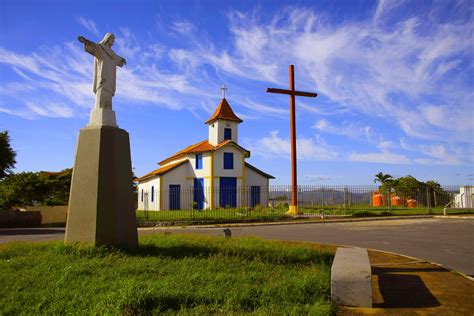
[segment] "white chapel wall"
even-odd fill
[[[138,188],[138,210],[160,210],[159,200],[159,196],[160,180],[159,176],[155,176],[157,177],[150,178],[139,183]],[[154,192],[153,201],[152,199],[152,188]],[[142,192],[143,189],[143,194]]]
[[[250,196],[250,187],[253,186],[260,186],[260,204],[264,206],[268,206],[268,187],[267,187],[269,182],[267,178],[247,167],[245,169],[245,179],[246,185],[245,183],[247,194],[245,195]],[[250,206],[250,201],[248,203]]]
[[[202,169],[196,169],[196,155],[195,153],[186,155],[188,156],[189,162],[187,169],[188,177],[203,178],[208,177],[210,174],[211,160],[210,155],[211,157],[210,152],[205,152],[200,154],[202,154],[202,160],[203,164]]]
[[[231,145],[227,145],[218,149],[218,150],[214,152],[214,176],[221,177],[242,177],[242,155],[243,155],[242,151]],[[234,154],[234,167],[232,170],[224,169],[224,152],[230,152]]]
[[[180,185],[181,194],[180,197],[180,205],[181,209],[189,209],[191,204],[192,199],[192,195],[190,195],[190,189],[192,185],[192,180],[188,179],[188,167],[189,163],[180,166],[162,175],[163,184],[162,187],[163,190],[162,195],[163,210],[168,210],[170,206],[169,201],[169,185]]]
[[[238,143],[238,123],[236,122],[224,120],[219,120],[215,121],[209,125],[209,142],[214,145],[218,144],[224,140],[224,130],[225,128],[229,128],[232,130],[231,134],[231,140],[237,143]]]

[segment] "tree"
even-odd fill
[[[42,188],[42,194],[41,198],[39,202],[42,204],[51,206],[56,205],[66,205],[68,204],[70,189],[72,174],[72,168],[68,168],[63,170],[59,172],[48,172],[42,171],[38,173],[38,179],[41,184]]]
[[[2,132],[0,132],[0,179],[2,179],[12,172],[12,168],[13,168],[16,162],[15,158],[17,153],[11,148],[10,143],[10,138],[7,130]]]
[[[30,172],[22,172],[22,173],[7,175],[0,183],[0,208],[7,209],[13,206],[25,206],[32,205],[40,200],[42,195],[43,189],[36,173]]]
[[[390,188],[392,184],[393,180],[394,181],[392,176],[389,174],[384,174],[381,172],[379,172],[379,173],[375,175],[374,183],[379,182],[381,183],[381,186],[379,186],[379,190],[381,193],[389,195],[390,193]]]
[[[383,185],[384,184],[389,181],[393,179],[393,177],[389,174],[384,174],[381,172],[379,172],[379,173],[375,175],[374,183],[379,182]]]
[[[425,183],[425,185],[429,191],[429,195],[431,200],[429,204],[435,206],[441,205],[445,205],[449,202],[451,201],[451,197],[449,193],[443,189],[439,183],[435,181],[431,180],[430,180]]]
[[[398,178],[392,183],[392,187],[394,188],[397,195],[404,199],[415,198],[418,196],[420,191],[423,187],[424,183],[419,181],[411,175],[406,176]]]
[[[424,182],[418,180],[414,177],[410,175],[394,179],[389,175],[385,175],[381,172],[374,176],[377,178],[373,181],[382,183],[378,191],[388,194],[389,193],[393,193],[405,200],[412,198],[417,200],[419,204],[435,206],[444,205],[450,201],[451,197],[449,193],[444,190],[438,182],[431,180]]]
[[[13,206],[27,206],[36,204],[47,205],[67,205],[68,203],[71,179],[72,173],[72,169],[66,169],[59,172],[24,172],[15,174],[11,174],[4,178],[0,183],[0,208],[7,209]]]

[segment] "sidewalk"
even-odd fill
[[[372,270],[373,308],[351,308],[347,307],[341,308],[338,314],[345,315],[474,315],[474,281],[459,273],[450,271],[439,265],[416,259],[391,253],[369,250],[369,257],[371,262]]]

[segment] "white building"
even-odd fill
[[[147,210],[200,209],[227,207],[253,207],[257,205],[268,205],[268,197],[269,179],[275,178],[244,161],[250,157],[250,152],[238,144],[238,125],[243,121],[236,116],[224,97],[207,123],[209,131],[207,139],[187,147],[158,163],[160,167],[138,179],[138,210]]]
[[[454,195],[454,207],[457,208],[474,208],[474,186],[464,186],[460,188],[460,193]]]

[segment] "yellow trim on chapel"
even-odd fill
[[[159,209],[162,210],[163,210],[163,203],[162,205],[163,201],[162,195],[163,189],[162,191],[163,185],[163,181],[162,176],[159,176],[159,188],[160,186],[159,194],[159,198],[160,204]]]
[[[211,151],[210,156],[210,197],[210,209],[213,209],[214,205],[214,152]]]
[[[209,179],[212,177],[208,176],[204,176],[202,177],[196,176],[198,177],[189,177],[185,178],[188,180],[192,180],[198,178]]]

